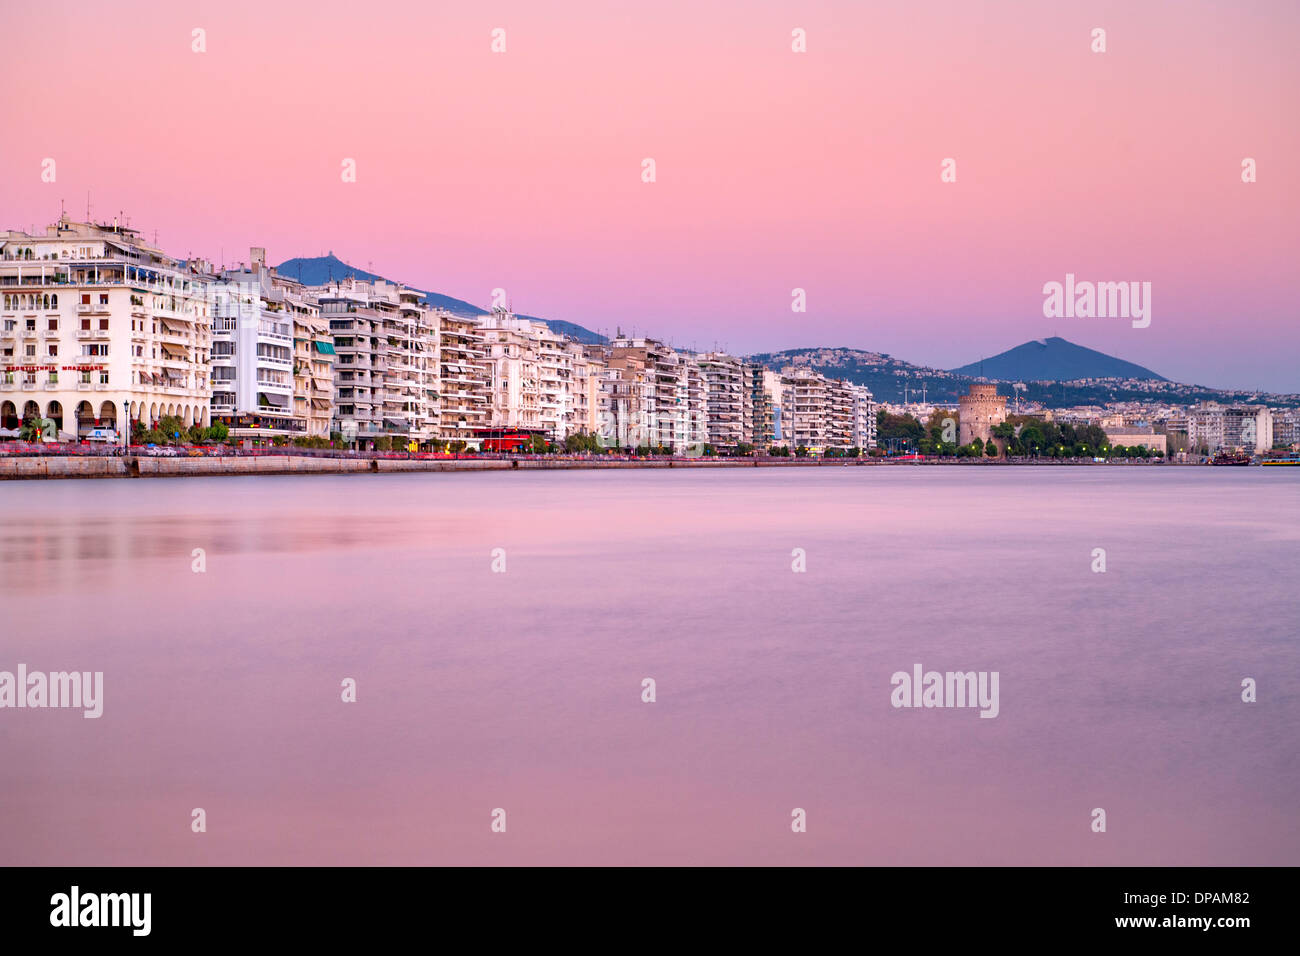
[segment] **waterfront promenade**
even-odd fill
[[[452,472],[641,469],[726,469],[772,467],[895,467],[945,465],[985,467],[1025,465],[1100,465],[1086,459],[993,459],[951,458],[905,459],[882,457],[693,457],[671,456],[466,454],[454,455],[321,451],[301,449],[220,449],[191,454],[184,449],[161,449],[98,449],[91,453],[67,450],[45,455],[38,450],[0,450],[0,480],[268,475],[383,474],[414,472]],[[1123,466],[1165,463],[1157,461],[1125,460],[1112,463]]]

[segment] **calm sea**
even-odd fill
[[[0,483],[0,670],[103,671],[104,716],[88,720],[75,710],[0,709],[0,864],[1300,864],[1300,650],[1300,475],[1265,468],[897,467]],[[924,670],[999,672],[999,712],[891,707],[891,674]],[[1258,702],[1242,702],[1242,679],[1256,680]],[[1091,832],[1093,808],[1106,810],[1107,832]],[[791,832],[793,809],[806,811],[807,833]],[[191,832],[192,809],[205,810],[207,832]],[[356,680],[357,702],[341,701],[343,679]],[[494,809],[506,810],[506,833],[491,832]],[[643,679],[654,679],[656,702],[642,702]]]

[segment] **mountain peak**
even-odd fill
[[[1046,338],[1031,340],[997,355],[951,370],[956,375],[1007,381],[1067,381],[1110,378],[1167,381],[1163,376],[1141,366],[1071,342],[1059,336],[1051,336]]]

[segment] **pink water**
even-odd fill
[[[70,710],[0,709],[0,864],[1300,864],[1299,657],[1300,480],[1268,469],[906,467],[0,483],[1,669],[104,671],[104,717],[91,721]],[[919,662],[928,670],[998,670],[1001,714],[890,707],[890,674]],[[1258,703],[1241,702],[1242,678],[1258,681]],[[1107,833],[1090,832],[1094,807],[1107,810]],[[341,702],[340,681],[357,680],[357,703]],[[807,810],[807,833],[790,831],[793,808]],[[190,832],[194,807],[207,811],[207,833]],[[492,809],[506,809],[507,832],[491,832]],[[641,702],[644,677],[656,679],[657,702]],[[807,573],[791,572],[793,548],[805,549]],[[1093,548],[1106,549],[1107,573],[1092,572]],[[492,549],[505,548],[506,573],[492,573]],[[207,572],[192,573],[193,549],[205,549]]]

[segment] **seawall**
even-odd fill
[[[0,479],[121,478],[250,475],[364,474],[411,472],[462,472],[597,469],[802,467],[816,466],[849,467],[868,464],[865,460],[792,459],[787,461],[716,459],[660,459],[644,461],[585,459],[371,459],[281,455],[256,456],[155,457],[151,456],[20,456],[0,457]]]

